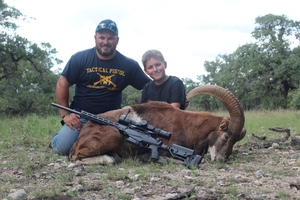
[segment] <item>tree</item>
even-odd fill
[[[300,71],[296,69],[300,66],[299,59],[300,54],[296,51],[291,50],[291,46],[292,42],[287,39],[291,36],[294,35],[296,39],[300,40],[300,21],[296,21],[290,20],[285,16],[277,16],[270,14],[265,16],[256,18],[256,23],[259,24],[252,33],[252,36],[257,39],[263,51],[265,51],[268,61],[264,63],[266,75],[265,79],[269,80],[273,84],[280,84],[280,92],[283,97],[287,97],[288,93],[290,89],[297,89],[296,85],[300,82],[297,80],[291,78],[294,77],[294,73]]]
[[[252,33],[252,35],[258,41],[253,44],[248,44],[238,47],[236,51],[228,55],[219,55],[216,62],[206,62],[205,67],[209,74],[201,77],[208,84],[216,84],[224,87],[233,92],[248,109],[261,107],[266,108],[276,108],[280,107],[287,108],[289,100],[288,95],[289,91],[299,88],[299,79],[300,73],[298,69],[300,68],[300,54],[299,47],[292,48],[293,43],[291,41],[292,35],[299,43],[300,35],[300,22],[289,20],[285,15],[279,16],[270,14],[262,17],[257,17],[255,21],[258,25]]]
[[[139,104],[141,101],[142,92],[141,90],[137,90],[133,87],[129,85],[129,86],[124,89],[122,93],[122,107],[125,106],[135,104]]]
[[[59,76],[50,69],[54,66],[53,61],[57,63],[63,62],[55,57],[57,51],[48,43],[43,43],[39,46],[16,34],[17,25],[14,21],[27,19],[20,11],[5,4],[3,0],[0,0],[0,25],[3,29],[0,34],[0,57],[1,61],[0,66],[0,112],[5,113],[9,116],[16,115],[22,115],[29,112],[44,113],[48,110],[50,103],[54,98],[55,84]]]

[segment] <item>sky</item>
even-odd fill
[[[255,41],[251,34],[255,27],[255,18],[269,14],[280,15],[285,15],[292,20],[300,21],[300,13],[297,5],[298,0],[254,0],[250,1],[240,0],[211,0],[207,1],[193,0],[118,0],[53,0],[49,1],[43,0],[4,0],[5,3],[18,9],[26,16],[36,18],[25,23],[17,23],[21,26],[16,30],[19,35],[26,38],[33,43],[47,42],[59,52],[55,55],[64,62],[60,65],[55,65],[54,69],[63,68],[71,56],[75,53],[95,46],[94,37],[96,27],[103,19],[110,19],[116,22],[119,30],[119,43],[116,49],[126,56],[134,59],[142,66],[141,59],[144,52],[151,49],[156,49],[162,52],[167,63],[166,73],[181,78],[189,78],[197,81],[197,75],[207,74],[204,67],[204,61],[214,61],[218,55],[232,54],[238,47]]]

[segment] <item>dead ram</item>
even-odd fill
[[[150,124],[161,129],[172,133],[170,140],[160,138],[166,146],[170,146],[176,144],[195,150],[197,154],[202,155],[208,151],[210,152],[212,162],[213,160],[225,161],[231,155],[234,144],[244,138],[246,131],[244,127],[244,114],[243,109],[239,101],[230,91],[218,86],[208,85],[197,87],[188,93],[187,98],[190,99],[197,95],[204,94],[212,96],[220,100],[226,107],[231,117],[217,116],[207,112],[184,111],[176,108],[164,102],[151,102],[143,104],[138,104],[124,107],[120,109],[107,112],[99,116],[118,122],[120,115],[126,115],[133,120],[138,121],[145,120]],[[126,142],[126,138],[114,127],[88,122],[82,129],[78,138],[71,149],[69,156],[72,162],[83,160],[87,163],[92,163],[99,162],[99,155],[103,155],[113,151],[120,156],[126,156],[144,153],[146,149],[133,146]],[[167,152],[161,152],[162,155]]]

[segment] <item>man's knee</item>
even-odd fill
[[[51,142],[51,146],[54,152],[60,155],[64,155],[68,156],[69,154],[69,152],[73,145],[77,140],[78,139],[79,131],[69,129],[72,131],[66,131],[66,129],[62,129],[62,130],[54,135]]]

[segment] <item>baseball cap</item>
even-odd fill
[[[96,28],[96,32],[103,30],[109,30],[115,34],[116,35],[118,35],[118,30],[117,26],[115,22],[109,19],[107,19],[102,21],[101,21]]]

